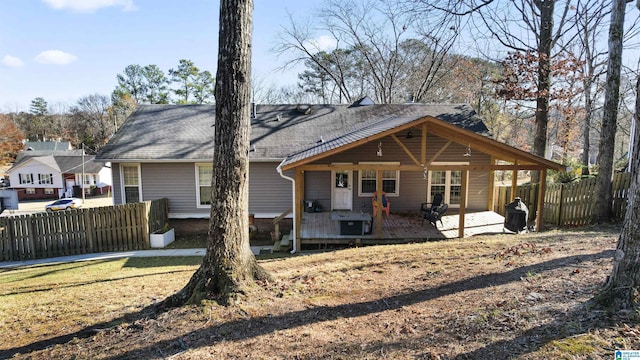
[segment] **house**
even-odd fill
[[[493,196],[493,170],[541,170],[546,173],[546,169],[564,169],[561,165],[493,140],[484,124],[469,105],[413,104],[377,105],[365,99],[351,105],[258,105],[252,106],[249,182],[249,210],[255,217],[272,219],[293,210],[294,239],[300,239],[305,202],[325,211],[340,210],[371,213],[373,192],[385,192],[391,204],[391,212],[409,212],[417,210],[437,193],[442,194],[450,208],[460,213],[462,229],[466,212],[492,209]],[[169,217],[175,219],[209,218],[211,186],[215,107],[211,105],[141,105],[131,115],[98,155],[97,160],[113,162],[114,203],[118,204],[167,197],[169,201]],[[380,234],[381,210],[375,219],[376,233]]]
[[[12,168],[7,171],[12,189],[18,190],[18,200],[49,199],[55,199],[63,197],[82,196],[80,188],[84,189],[86,195],[97,195],[109,192],[111,185],[111,174],[110,169],[100,162],[95,161],[95,156],[83,155],[81,150],[74,151],[56,152],[52,155],[47,155],[48,151],[38,150],[34,151],[25,151],[20,154]]]

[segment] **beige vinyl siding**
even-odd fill
[[[122,198],[121,178],[120,175],[120,163],[112,162],[112,181],[113,185],[112,187],[113,197],[113,201],[114,205],[120,205],[123,203]]]
[[[278,163],[272,163],[252,162],[250,165],[249,198],[249,211],[259,216],[262,214],[274,214],[278,215],[292,207],[292,190],[293,192],[292,182],[281,177],[276,170]]]
[[[210,208],[198,208],[196,196],[196,163],[141,163],[140,167],[142,182],[142,192],[143,200],[152,200],[166,197],[169,201],[169,211],[174,216],[186,216],[209,217]],[[279,214],[292,207],[292,183],[280,177],[276,170],[278,163],[250,163],[249,200],[249,212],[257,214]],[[120,176],[120,167],[118,163],[113,164],[114,204],[122,204]]]
[[[332,188],[331,179],[331,171],[305,171],[304,176],[305,198],[301,200],[317,200],[321,208],[325,211],[331,210],[331,192]]]
[[[201,216],[209,216],[210,208],[198,208],[196,196],[196,170],[195,163],[140,163],[141,171],[143,200],[153,200],[166,197],[169,201],[169,210],[170,214],[177,214],[181,213],[192,214],[197,214]]]

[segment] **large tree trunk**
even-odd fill
[[[538,46],[538,66],[537,103],[535,119],[536,125],[533,147],[533,153],[544,158],[546,152],[549,104],[551,80],[551,50],[553,42],[553,20],[555,1],[536,1],[535,3],[540,12],[540,34]],[[539,183],[540,179],[539,172],[535,170],[532,174],[532,183]]]
[[[638,162],[630,163],[632,179],[624,223],[618,242],[612,273],[608,280],[600,299],[602,303],[616,310],[638,308],[640,296],[640,175]],[[636,129],[640,126],[640,95],[636,100],[635,118],[634,118]],[[640,137],[635,136],[633,146],[633,158],[637,159],[640,154]],[[640,76],[637,81],[637,91],[640,91]]]
[[[612,5],[611,21],[609,33],[609,57],[605,90],[605,98],[598,158],[599,169],[596,181],[595,211],[593,221],[599,223],[606,221],[611,218],[612,202],[611,183],[616,130],[619,101],[620,78],[622,59],[622,46],[625,10],[626,0],[613,0]]]
[[[584,176],[589,175],[590,145],[590,138],[591,122],[593,105],[593,101],[591,97],[592,87],[592,83],[590,79],[584,81],[584,91],[585,107],[583,135],[583,152],[581,156],[582,169],[580,174]],[[588,72],[591,74],[594,72],[590,71]]]
[[[269,276],[257,263],[250,249],[248,226],[248,186],[249,164],[248,154],[250,134],[250,89],[252,16],[253,0],[222,0],[220,4],[220,21],[218,66],[215,89],[216,106],[215,135],[214,139],[216,146],[213,158],[213,171],[211,215],[207,251],[202,264],[185,288],[167,300],[164,306],[178,306],[188,302],[196,302],[204,297],[215,298],[222,304],[229,304],[253,285],[255,279]]]

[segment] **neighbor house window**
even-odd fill
[[[53,184],[53,175],[51,174],[38,174],[38,180],[39,184]]]
[[[36,193],[36,189],[34,188],[26,188],[26,194],[33,195],[37,194]]]
[[[429,174],[428,181],[427,198],[431,201],[435,195],[439,194],[443,196],[443,201],[451,206],[459,206],[461,200],[462,184],[462,171],[440,170],[438,171],[430,171]],[[454,165],[447,163],[448,164],[438,163],[433,163],[433,165]],[[466,165],[469,163],[455,163],[455,165]]]
[[[49,195],[55,194],[54,193],[54,189],[52,188],[44,188],[44,194]]]
[[[213,168],[212,164],[196,164],[196,187],[197,203],[197,207],[205,207],[210,206],[211,202],[212,190],[212,184]]]
[[[135,164],[131,165],[121,165],[121,174],[123,193],[123,199],[124,203],[133,203],[142,201],[141,194],[141,187],[140,172],[139,165]]]
[[[22,184],[33,184],[33,174],[18,174],[19,176],[19,183]]]
[[[372,196],[377,188],[377,170],[359,170],[359,196],[363,197]],[[400,172],[396,170],[382,170],[382,189],[388,196],[399,196],[399,180]],[[360,165],[399,165],[399,162],[372,163],[366,162],[361,162]]]

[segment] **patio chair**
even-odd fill
[[[428,220],[437,230],[437,221],[440,221],[441,225],[443,225],[442,220],[442,215],[443,217],[446,213],[448,209],[448,204],[442,204],[442,205],[430,212],[425,214],[423,218],[422,224],[424,224],[424,220]]]
[[[382,192],[382,207],[383,215],[385,212],[387,216],[389,216],[390,210],[390,202],[387,200],[386,193]],[[377,192],[374,192],[373,195],[372,199],[373,217],[375,218],[377,214]]]
[[[441,205],[443,201],[443,197],[442,194],[435,194],[433,198],[433,202],[431,203],[423,203],[422,202],[420,211],[425,214],[425,215],[430,213]]]

